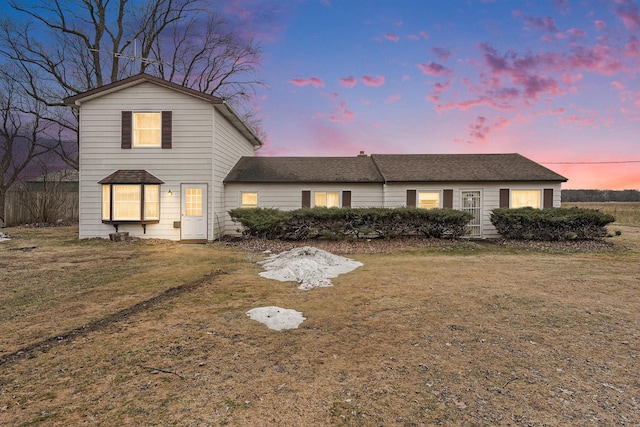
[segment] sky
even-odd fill
[[[399,153],[519,153],[569,178],[563,189],[640,189],[640,0],[532,0],[528,1],[486,0],[231,0],[224,3],[223,14],[243,22],[242,29],[263,47],[259,76],[266,84],[258,89],[253,104],[261,117],[267,136],[258,156],[356,156],[361,150],[368,154]]]

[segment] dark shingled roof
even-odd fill
[[[566,178],[537,163],[518,154],[423,154],[389,155],[371,155],[386,182],[430,182],[473,181],[559,181],[566,182]]]
[[[145,170],[118,170],[100,181],[99,184],[162,184],[165,183]]]
[[[384,183],[384,180],[370,157],[364,156],[357,157],[242,157],[223,181],[229,183],[247,183],[251,182],[278,183]]]
[[[347,157],[242,157],[226,177],[224,183],[246,183],[363,183],[404,182],[468,182],[559,181],[566,182],[566,178],[518,154],[379,154],[368,156]]]

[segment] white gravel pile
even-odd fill
[[[335,278],[339,275],[350,272],[364,264],[347,258],[332,254],[326,251],[309,246],[305,246],[270,256],[267,260],[259,262],[266,271],[262,272],[260,276],[281,281],[295,281],[299,283],[298,289],[307,290],[315,288],[332,286],[331,278]]]

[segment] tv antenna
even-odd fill
[[[162,64],[167,66],[172,67],[172,65],[166,62],[159,60],[154,60],[137,56],[137,39],[133,39],[133,46],[134,50],[133,55],[127,55],[123,53],[110,51],[106,51],[98,49],[89,49],[90,51],[95,52],[104,53],[112,55],[116,58],[123,58],[132,61],[136,61],[147,64]]]

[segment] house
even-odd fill
[[[321,206],[336,207],[383,207],[392,208],[406,206],[425,208],[451,208],[469,212],[475,217],[468,226],[470,237],[491,238],[499,236],[490,220],[491,210],[501,207],[514,208],[528,206],[539,208],[559,207],[561,203],[561,184],[566,178],[518,154],[373,154],[369,156],[362,153],[356,157],[242,157],[225,179],[225,204],[228,210],[240,207],[265,207],[287,209]],[[233,223],[227,222],[227,232],[233,232]]]
[[[242,156],[251,156],[262,143],[224,100],[145,74],[141,74],[64,99],[64,104],[79,109],[79,238],[106,237],[115,230],[126,231],[135,236],[188,241],[211,241],[222,235],[226,209],[223,203],[223,179]]]
[[[499,236],[489,220],[493,208],[531,206],[536,208],[559,207],[562,183],[566,178],[518,154],[361,154],[351,157],[255,157],[254,152],[262,143],[223,100],[147,75],[142,74],[65,99],[65,104],[78,108],[80,117],[80,238],[105,237],[115,230],[126,231],[135,236],[187,241],[211,241],[223,235],[237,233],[238,225],[232,222],[227,212],[238,207],[267,207],[287,210],[316,206],[339,207],[387,207],[452,208],[471,212],[474,218],[469,225],[470,236],[480,238]]]

